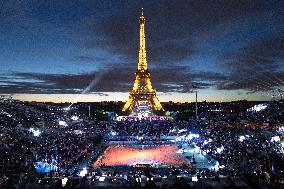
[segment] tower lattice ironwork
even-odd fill
[[[140,29],[140,44],[139,53],[138,64],[138,68],[135,74],[135,79],[133,87],[127,100],[122,110],[123,111],[132,111],[132,114],[139,105],[144,104],[142,105],[148,104],[151,109],[155,111],[164,111],[156,95],[156,91],[152,86],[150,79],[150,73],[147,67],[146,51],[145,40],[145,18],[143,14],[143,8],[142,11],[141,15],[139,19]]]

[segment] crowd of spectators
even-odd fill
[[[266,181],[273,182],[283,182],[284,174],[283,172],[284,168],[284,149],[282,139],[283,141],[284,118],[284,106],[283,102],[273,102],[262,105],[263,109],[251,109],[244,112],[240,112],[236,113],[232,112],[205,112],[199,116],[199,120],[183,121],[176,120],[171,122],[167,121],[147,122],[133,122],[113,123],[111,128],[114,132],[113,140],[121,137],[132,140],[136,137],[138,142],[140,137],[149,140],[149,136],[153,137],[155,140],[159,137],[166,136],[183,136],[192,133],[200,134],[200,138],[194,140],[195,143],[208,158],[217,160],[222,168],[219,170],[223,175],[232,176],[248,174],[252,177]],[[193,141],[189,140],[188,142],[189,146]],[[126,136],[132,136],[127,138]]]
[[[52,175],[70,175],[75,171],[75,167],[88,158],[93,158],[100,151],[97,147],[104,136],[107,126],[106,122],[97,122],[90,120],[86,117],[83,119],[78,116],[72,119],[73,113],[66,112],[62,111],[57,113],[48,113],[30,106],[25,105],[20,102],[14,101],[5,101],[0,104],[1,108],[0,117],[1,115],[0,126],[0,180],[6,179],[8,175],[32,176],[40,173],[43,175],[48,172]],[[50,124],[41,124],[38,120],[42,120]]]
[[[283,143],[280,142],[283,138],[284,110],[283,102],[276,102],[268,103],[266,108],[259,111],[235,112],[204,112],[200,114],[198,120],[178,121],[180,120],[168,121],[112,122],[97,122],[77,112],[42,110],[14,100],[0,102],[0,185],[7,186],[18,186],[22,184],[31,185],[44,185],[55,188],[62,187],[62,180],[53,177],[69,176],[77,165],[90,158],[94,161],[100,151],[99,146],[102,142],[106,134],[116,137],[149,137],[158,141],[163,136],[182,136],[191,133],[200,134],[198,139],[183,141],[189,144],[195,143],[208,158],[216,159],[222,167],[214,173],[229,176],[251,176],[245,178],[254,178],[270,183],[279,183],[284,177],[283,172],[284,168],[283,161]],[[53,170],[51,181],[47,179],[44,174],[36,174],[35,162],[43,162],[57,168]],[[73,181],[69,179],[68,187],[81,185],[90,186],[91,182],[85,177]],[[203,176],[197,172],[198,177]],[[278,135],[278,139],[272,139]],[[38,133],[34,133],[35,129]],[[178,144],[182,142],[174,142]]]
[[[139,136],[158,137],[161,135],[168,135],[172,129],[173,129],[178,126],[181,127],[180,123],[176,122],[166,121],[150,121],[134,122],[130,121],[128,122],[117,122],[111,123],[112,130],[115,132],[114,136]]]

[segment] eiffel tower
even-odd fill
[[[143,14],[143,9],[142,7],[142,12],[140,18],[139,17],[140,31],[140,46],[139,51],[138,68],[135,75],[135,79],[133,87],[127,100],[122,110],[122,111],[127,112],[131,112],[132,115],[136,115],[138,113],[142,111],[146,111],[147,110],[149,114],[147,115],[153,115],[154,112],[160,112],[164,111],[156,95],[156,91],[152,86],[150,79],[150,73],[147,67],[146,53],[145,38],[145,33],[144,29],[145,23],[145,18]]]

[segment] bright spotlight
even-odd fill
[[[35,137],[38,137],[41,133],[39,129],[35,130],[34,128],[30,128],[29,131],[32,132]]]
[[[256,105],[246,111],[253,112],[257,112],[265,109],[269,106],[266,104],[260,104]]]
[[[68,107],[63,108],[64,111],[69,111],[70,110],[70,106]]]
[[[217,161],[214,167],[212,167],[213,169],[218,170],[221,168],[221,169],[225,167],[224,165],[220,165],[218,161]]]
[[[217,153],[221,153],[224,149],[223,145],[222,147],[218,148],[217,149]]]
[[[61,120],[59,120],[59,125],[62,126],[67,126],[66,122]]]
[[[70,118],[74,121],[76,121],[80,118],[77,116],[73,116]]]
[[[208,139],[210,140],[205,140],[203,144],[205,145],[213,141],[211,140],[213,139]]]
[[[193,138],[199,138],[199,135],[197,134],[190,134],[186,137],[190,140]]]
[[[280,137],[279,136],[275,136],[271,138],[271,142],[279,142],[280,141]]]
[[[245,136],[240,136],[239,139],[240,143],[241,142],[245,140]]]
[[[192,182],[197,182],[198,180],[197,176],[193,176],[195,177],[192,177]]]
[[[101,182],[105,181],[105,177],[99,177],[98,181],[99,180]]]
[[[182,129],[177,132],[180,133],[187,131],[186,129]]]
[[[175,140],[176,142],[180,142],[181,141],[181,137],[177,137]]]
[[[111,134],[112,136],[116,136],[118,134],[114,131],[112,131]]]
[[[68,180],[68,178],[66,177],[62,179],[62,185],[65,186]]]
[[[282,127],[279,127],[278,132],[283,133],[284,131],[284,126],[280,126]]]
[[[81,172],[80,170],[79,176],[83,177],[87,174],[87,170],[85,166]]]

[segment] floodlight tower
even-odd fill
[[[197,105],[198,99],[198,91],[196,89],[196,98],[195,107],[196,119],[198,119],[198,111],[197,113],[198,109]]]
[[[88,116],[90,119],[91,108],[89,104],[88,109]]]
[[[192,84],[192,88],[195,89],[196,89],[195,92],[195,112],[196,120],[198,120],[198,93],[197,86],[193,85]]]

